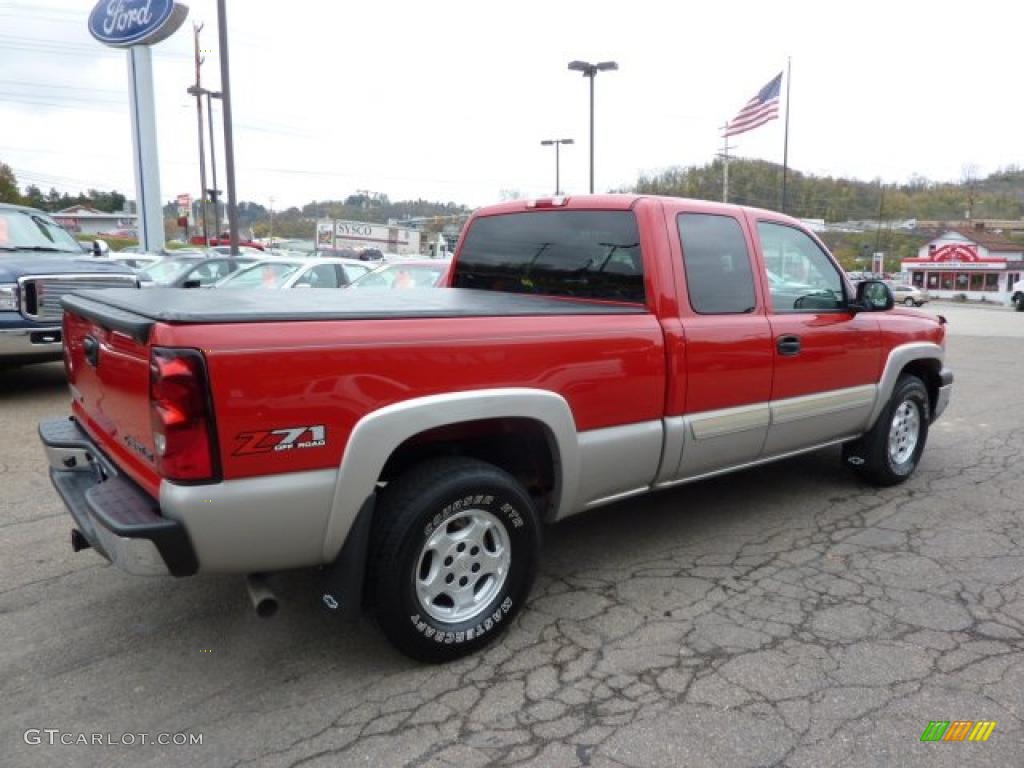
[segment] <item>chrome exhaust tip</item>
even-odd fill
[[[246,578],[246,585],[249,598],[257,615],[261,618],[269,618],[276,614],[278,607],[278,600],[266,581],[266,577],[262,574],[248,574]]]

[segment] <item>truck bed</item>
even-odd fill
[[[476,317],[521,317],[550,315],[641,314],[648,311],[642,306],[467,289],[413,289],[397,291],[320,290],[204,289],[153,288],[144,290],[120,289],[78,292],[63,298],[64,308],[113,330],[144,340],[155,322],[179,325],[248,323],[289,321],[362,320]]]

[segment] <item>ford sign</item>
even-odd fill
[[[109,46],[124,48],[137,45],[151,45],[161,41],[175,32],[185,20],[188,12],[187,6],[170,0],[100,0],[89,15],[89,29],[94,38]]]

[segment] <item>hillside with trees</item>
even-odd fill
[[[974,170],[966,168],[961,182],[932,182],[918,175],[901,184],[883,186],[880,182],[808,174],[789,169],[787,213],[804,218],[822,218],[828,221],[877,220],[881,208],[883,219],[962,219],[966,218],[1019,219],[1024,215],[1024,169],[1011,166],[980,179]],[[721,159],[702,166],[672,167],[658,173],[641,175],[633,191],[714,200],[722,200],[723,167]],[[731,159],[729,166],[729,202],[775,209],[781,208],[782,167],[778,164],[748,159]]]

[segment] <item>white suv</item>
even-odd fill
[[[890,287],[894,296],[895,302],[907,306],[915,306],[920,307],[930,299],[929,295],[924,291],[911,285],[899,283],[891,283]]]

